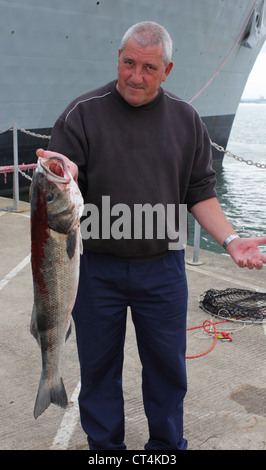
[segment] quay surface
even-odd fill
[[[30,231],[29,204],[19,201],[19,212],[2,210],[13,204],[11,200],[0,197],[0,351],[1,355],[0,372],[1,387],[0,402],[0,450],[88,450],[86,437],[80,425],[77,401],[79,386],[79,372],[74,327],[66,346],[62,368],[64,383],[72,404],[66,411],[52,405],[35,421],[33,411],[41,370],[41,354],[36,342],[29,332],[33,296],[30,260]],[[211,352],[200,357],[187,360],[188,382],[188,392],[185,400],[184,423],[184,434],[188,441],[190,450],[266,450],[266,324],[245,324],[227,321],[224,325],[217,325],[217,329],[232,333],[232,342],[219,340]],[[224,289],[228,287],[256,288],[261,291],[266,291],[266,267],[261,271],[239,269],[228,256],[200,250],[200,260],[204,263],[199,266],[187,264],[187,272],[189,291],[188,328],[201,325],[210,316],[199,308],[199,297],[210,288]],[[142,405],[141,386],[141,368],[138,357],[134,332],[129,311],[125,352],[124,375],[123,383],[125,400],[126,430],[126,443],[129,450],[142,450],[148,437],[147,424]],[[201,329],[187,331],[187,356],[194,356],[207,351],[213,343],[213,337],[204,335]],[[187,246],[186,257],[188,261],[192,260],[193,248]]]

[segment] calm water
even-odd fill
[[[231,157],[225,156],[223,162],[222,168],[216,169],[217,173],[217,186],[218,198],[228,219],[240,236],[253,236],[266,235],[266,198],[265,194],[266,184],[266,169],[261,169],[238,162]],[[255,162],[266,163],[266,104],[240,104],[236,116],[227,148],[229,151],[247,160],[251,160]],[[225,252],[205,231],[201,230],[201,248],[217,252]],[[191,233],[188,244],[193,246],[193,230],[194,222],[192,216],[190,219]],[[266,247],[262,247],[262,251],[266,253]]]

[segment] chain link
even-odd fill
[[[24,177],[30,181],[32,181],[32,177],[31,177],[20,169],[19,167],[18,169],[19,173]]]
[[[28,131],[22,128],[17,129],[24,133],[31,136],[44,139],[50,139],[51,137],[52,136],[43,135]],[[32,181],[32,177],[31,177],[27,174],[24,172],[18,167],[18,170],[21,175],[30,181]],[[8,131],[10,131],[14,129],[11,127],[5,130],[0,130],[0,134],[2,134]]]
[[[18,128],[16,129],[28,135],[39,138],[45,139],[49,139],[52,137],[50,136],[38,134],[30,131],[28,131],[22,128]],[[9,131],[13,131],[13,127],[11,127],[4,130],[1,130],[0,128],[0,134],[1,134],[5,133]]]
[[[235,159],[236,161],[247,164],[249,166],[254,166],[260,169],[266,169],[266,164],[257,162],[253,162],[253,161],[249,159],[247,160],[232,153],[228,150],[225,149],[221,146],[211,141],[211,145],[218,151],[225,154],[226,155]],[[19,130],[24,133],[31,136],[44,139],[50,139],[51,137],[52,136],[43,135],[34,133],[30,131],[28,131],[22,128],[21,128],[17,130]],[[32,179],[30,176],[18,168],[18,170],[22,176],[31,181]],[[4,130],[0,130],[0,134],[4,133],[8,131],[12,130],[12,126],[11,128]]]
[[[13,130],[13,127],[9,127],[11,128],[8,128],[4,130],[0,130],[0,134],[6,133],[7,132]]]
[[[242,157],[240,157],[232,153],[228,150],[226,150],[221,146],[211,141],[211,145],[217,150],[220,152],[221,152],[228,156],[233,158],[238,161],[241,162],[245,163],[250,166],[254,166],[261,169],[266,169],[266,164],[257,162],[253,162],[252,160],[246,160]]]
[[[31,136],[44,139],[50,139],[51,137],[52,136],[43,135],[34,133],[30,131],[28,131],[22,128],[19,128],[21,129],[17,129],[24,133]]]

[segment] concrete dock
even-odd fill
[[[18,212],[3,210],[12,205],[12,200],[0,198],[0,349],[1,356],[0,369],[0,450],[88,450],[86,437],[80,425],[77,399],[79,388],[79,372],[74,327],[66,345],[62,369],[64,381],[71,405],[66,411],[52,405],[36,420],[32,416],[41,370],[41,354],[36,342],[29,332],[33,296],[30,257],[30,231],[29,204],[20,202]],[[184,424],[184,434],[189,443],[188,450],[266,450],[266,324],[245,324],[237,322],[227,322],[222,325],[217,325],[217,329],[232,333],[232,341],[217,340],[215,347],[210,352],[199,357],[187,359],[188,391],[185,401]],[[200,260],[204,263],[199,266],[187,264],[187,273],[189,289],[188,327],[187,338],[187,357],[205,353],[213,344],[213,335],[207,335],[202,329],[188,330],[201,324],[211,317],[199,307],[199,297],[210,288],[223,289],[230,287],[241,287],[266,291],[266,267],[261,271],[239,269],[228,256],[200,250]],[[124,378],[123,382],[125,401],[126,429],[126,442],[128,450],[143,450],[148,437],[147,424],[142,404],[141,385],[141,370],[136,345],[134,329],[129,311],[125,351]],[[186,247],[187,262],[193,258],[192,247]]]

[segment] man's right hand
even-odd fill
[[[36,154],[39,158],[44,158],[54,156],[58,156],[62,158],[66,164],[69,169],[70,173],[72,174],[73,178],[76,182],[77,184],[78,176],[78,166],[67,157],[64,155],[60,154],[60,153],[48,150],[41,149],[37,149]]]

